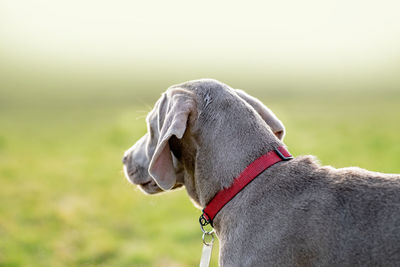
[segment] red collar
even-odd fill
[[[289,160],[293,158],[289,152],[283,147],[278,147],[278,148],[267,153],[263,155],[248,165],[239,175],[234,181],[232,185],[228,188],[219,191],[203,210],[203,214],[200,216],[199,221],[203,230],[204,225],[211,224],[213,227],[213,220],[220,210],[254,179],[265,170],[276,163],[281,161],[285,161]]]

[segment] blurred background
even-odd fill
[[[198,266],[201,250],[201,235],[197,220],[200,213],[190,202],[184,190],[155,196],[145,196],[123,178],[121,159],[124,152],[146,131],[145,116],[163,91],[172,84],[199,78],[215,78],[235,88],[240,88],[259,98],[277,114],[287,127],[286,144],[294,155],[315,154],[323,164],[337,167],[358,166],[381,172],[400,173],[400,30],[399,1],[368,1],[345,0],[325,1],[184,1],[172,0],[168,1],[4,0],[0,2],[0,266]],[[212,264],[217,265],[218,252],[215,247]]]

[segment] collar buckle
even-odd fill
[[[279,157],[284,161],[287,161],[293,159],[293,155],[292,157],[289,153],[289,156],[282,155],[284,154],[278,149],[280,148],[275,148],[274,150]]]
[[[201,229],[203,233],[209,233],[208,231],[203,228],[208,225],[209,224],[210,224],[212,228],[213,226],[212,221],[208,215],[204,212],[204,209],[203,212],[199,218],[199,221]]]

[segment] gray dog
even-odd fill
[[[302,156],[289,160],[279,161],[262,172],[219,211],[212,222],[220,241],[220,265],[225,266],[400,266],[400,176],[372,172],[357,168],[335,169],[331,167],[321,167],[312,156]],[[195,204],[203,209],[222,190],[231,187],[235,180],[248,165],[261,156],[283,146],[284,127],[274,114],[259,101],[240,90],[235,90],[224,84],[214,80],[196,80],[170,87],[157,102],[147,118],[148,132],[131,148],[126,152],[123,160],[125,173],[129,181],[139,186],[144,192],[152,194],[184,186]]]

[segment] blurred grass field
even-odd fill
[[[324,164],[337,167],[358,166],[379,172],[400,173],[400,32],[399,1],[255,1],[251,2],[215,1],[122,1],[8,0],[0,3],[0,266],[132,266],[171,267],[198,266],[202,245],[198,217],[201,213],[191,203],[184,190],[147,197],[123,177],[121,159],[125,150],[145,133],[145,116],[162,92],[170,85],[197,78],[215,78],[235,88],[241,88],[264,101],[285,124],[287,131],[285,142],[293,155],[313,154]],[[212,266],[217,266],[218,247],[213,250]]]
[[[95,74],[91,79],[82,80],[50,78],[45,81],[10,77],[3,79],[0,104],[0,266],[198,266],[202,244],[199,226],[197,221],[200,211],[193,207],[184,190],[153,196],[146,196],[126,181],[122,172],[121,158],[124,151],[145,133],[145,116],[161,93],[171,84],[198,77],[186,76],[174,81],[142,77],[140,81],[117,82],[104,94],[105,90],[97,90],[111,85],[95,79]],[[240,81],[228,75],[220,75],[223,82],[246,90],[251,94],[262,99],[284,123],[287,129],[285,142],[294,155],[315,154],[323,164],[337,167],[358,166],[374,171],[400,173],[400,92],[395,85],[390,88],[360,87],[353,90],[339,89],[319,90],[314,88],[307,90],[294,90],[259,82]],[[218,251],[214,247],[212,265],[217,265]]]

